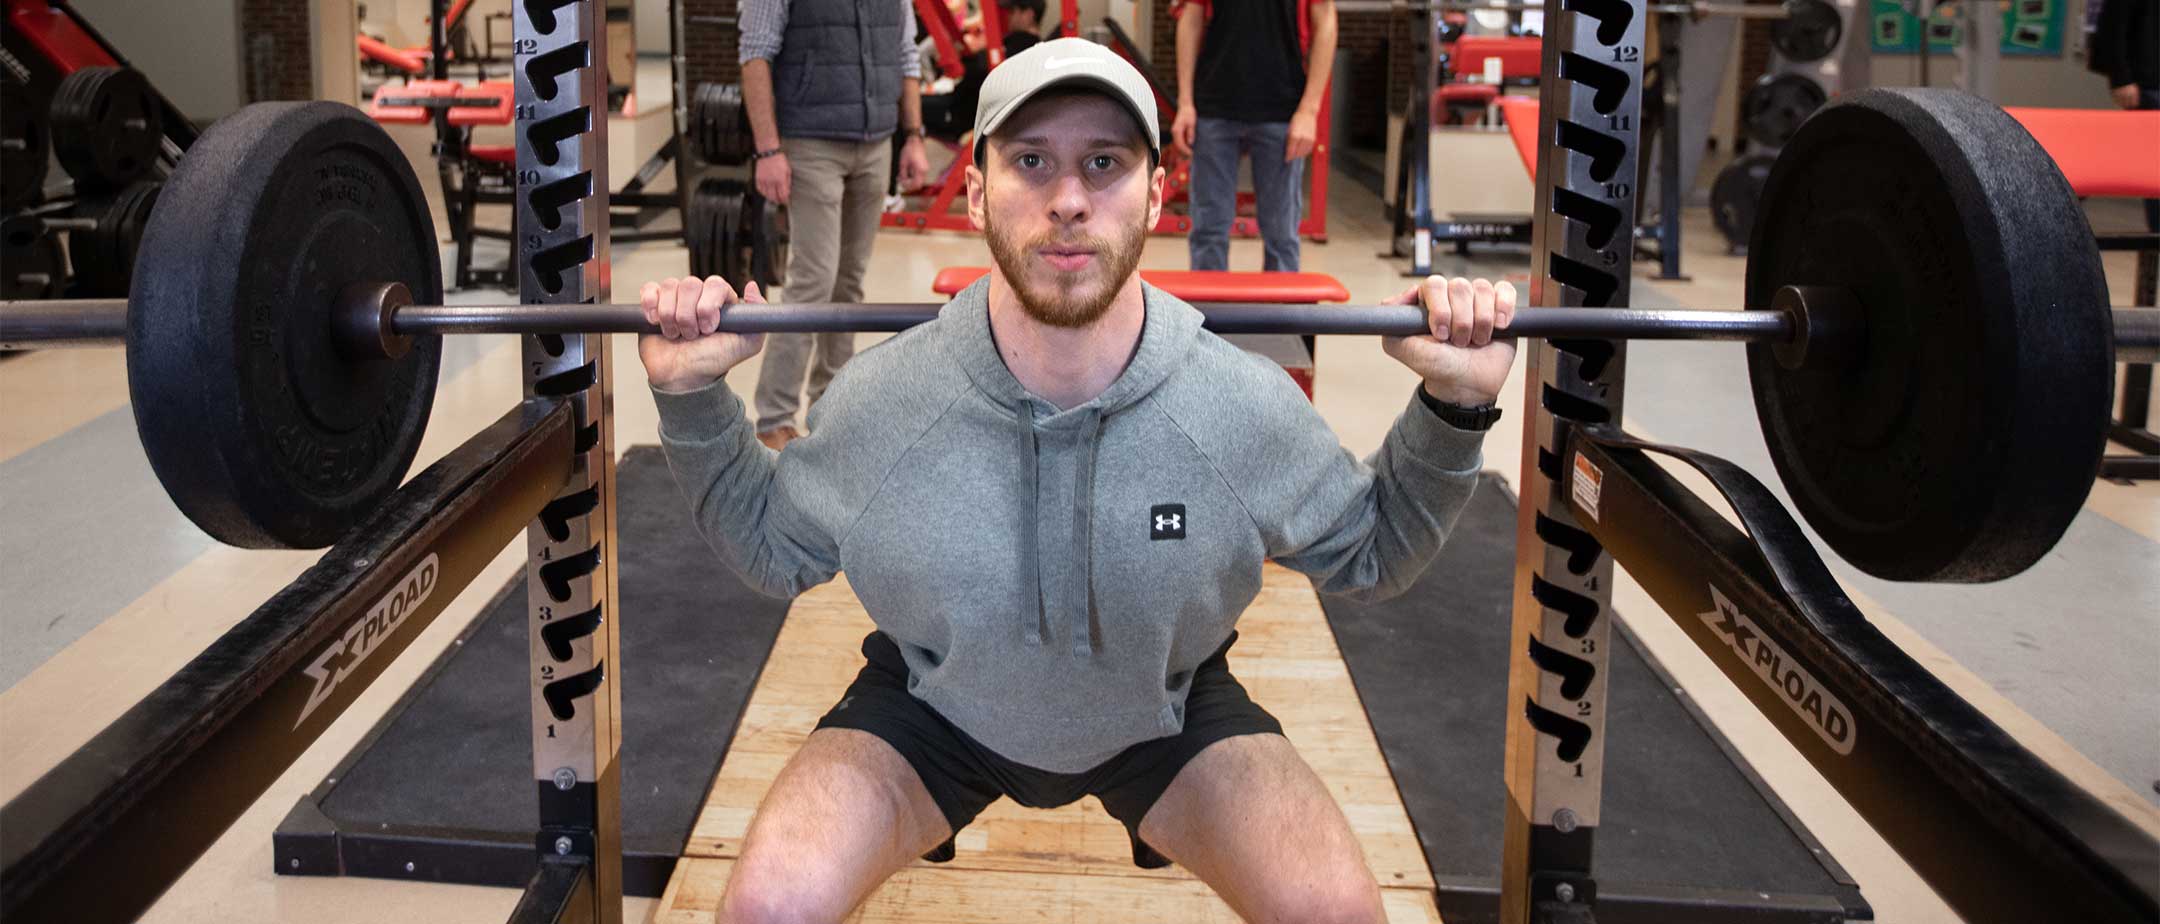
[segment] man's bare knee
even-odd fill
[[[841,920],[852,908],[852,897],[835,884],[792,880],[788,877],[751,873],[738,866],[738,878],[728,884],[717,918],[718,924],[830,924]]]
[[[823,828],[834,823],[876,831],[890,839],[888,850],[908,856],[928,849],[951,834],[942,813],[905,759],[885,741],[865,732],[849,729],[824,729],[813,733],[782,775],[793,777],[786,797],[808,804],[790,807],[800,810],[802,820]],[[777,785],[768,800],[779,794]]]
[[[720,922],[785,922],[838,921],[891,874],[948,835],[945,820],[904,759],[881,739],[854,730],[830,729],[814,732],[784,769],[760,805],[722,900]]]
[[[1383,924],[1385,917],[1376,881],[1361,872],[1358,876],[1286,888],[1266,898],[1258,916],[1259,921],[1310,924]]]

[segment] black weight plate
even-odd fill
[[[737,220],[733,225],[732,262],[744,276],[738,280],[729,280],[736,286],[743,287],[753,280],[764,281],[757,274],[757,241],[763,219],[762,211],[764,204],[763,197],[752,192],[745,195],[737,211]]]
[[[1749,362],[1757,411],[1771,456],[1799,511],[1838,555],[1870,574],[1893,580],[1984,582],[2019,574],[2053,547],[2082,505],[2097,472],[2111,407],[2113,335],[2108,296],[2091,228],[2053,161],[2016,121],[1986,101],[1950,90],[1871,89],[1845,96],[1810,119],[1783,152],[1768,178],[1751,244],[1746,297],[1749,308],[1764,308],[1782,285],[1839,285],[1857,295],[1865,338],[1850,366],[1788,370],[1779,365],[1770,346],[1750,346]]]
[[[70,238],[70,251],[79,295],[95,297],[124,297],[128,291],[148,217],[158,198],[162,184],[154,182],[139,182],[116,194],[100,198],[80,200],[77,215],[97,221],[95,229],[73,231]]]
[[[716,274],[740,290],[749,279],[748,239],[744,233],[744,222],[746,215],[747,194],[740,184],[731,182],[716,195],[715,226],[715,251],[717,255]]]
[[[1719,172],[1712,186],[1710,200],[1714,224],[1727,241],[1730,249],[1738,253],[1746,253],[1758,211],[1763,187],[1775,158],[1758,154],[1743,157],[1732,162]]]
[[[1773,47],[1789,62],[1808,63],[1827,57],[1837,48],[1842,36],[1842,17],[1837,7],[1826,0],[1787,0],[1785,7],[1788,17],[1771,21],[1770,32]]]
[[[64,260],[57,237],[49,232],[37,217],[24,215],[12,217],[0,222],[0,297],[8,300],[53,298],[59,295],[64,281]]]
[[[1818,82],[1797,72],[1764,76],[1745,96],[1742,106],[1742,119],[1747,136],[1756,143],[1773,148],[1785,146],[1803,122],[1827,101],[1827,95]]]
[[[85,189],[116,189],[144,175],[155,165],[163,140],[161,112],[148,82],[132,68],[81,68],[63,79],[55,92],[50,114],[52,146],[61,166]]]
[[[5,140],[0,146],[0,207],[11,211],[35,204],[41,197],[50,159],[49,135],[44,115],[35,104],[26,88],[12,80],[0,81],[0,138]]]
[[[420,441],[431,407],[440,355],[440,338],[415,337],[412,350],[397,361],[349,360],[332,342],[332,305],[347,286],[370,281],[402,281],[420,304],[440,304],[443,287],[435,231],[420,184],[399,147],[363,113],[339,103],[277,103],[248,105],[203,133],[166,186],[148,224],[130,296],[127,337],[129,383],[137,425],[153,469],[182,511],[215,539],[242,547],[321,547],[336,540],[399,485]]]
[[[739,180],[707,179],[699,183],[693,193],[685,219],[685,239],[690,252],[690,272],[697,277],[720,275],[719,235],[722,201],[729,194],[740,195],[743,187]]]
[[[701,156],[709,163],[719,163],[723,153],[721,149],[723,130],[722,111],[723,84],[706,83],[700,87],[700,98],[703,103],[703,116],[701,122],[703,137]]]
[[[750,239],[750,275],[758,281],[762,291],[785,285],[787,263],[790,247],[790,234],[786,208],[752,192],[746,206],[749,216],[745,223]]]
[[[726,166],[737,166],[747,163],[755,149],[739,85],[707,83],[698,86],[693,105],[693,129],[699,141],[699,155],[709,163]]]

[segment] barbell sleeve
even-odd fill
[[[59,300],[25,300],[0,302],[0,350],[106,347],[118,345],[125,337],[128,302],[123,299],[63,299]]]
[[[2125,308],[2113,308],[2113,320],[2115,347],[2115,358],[2118,362],[2137,363],[2160,362],[2160,308],[2151,307]]]

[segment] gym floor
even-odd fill
[[[0,386],[11,412],[0,417],[0,541],[8,603],[0,619],[0,799],[11,798],[301,571],[316,553],[243,551],[218,546],[186,522],[163,495],[137,444],[119,350],[33,352],[0,359]],[[2064,543],[2042,565],[2014,580],[1979,588],[1884,584],[1832,562],[1854,599],[1880,628],[2026,744],[2157,832],[2160,825],[2160,574],[2160,483],[2100,484]],[[520,565],[521,557],[508,549],[164,897],[145,921],[263,921],[502,920],[518,897],[512,890],[273,875],[270,832],[289,808],[327,773]],[[1614,603],[1633,631],[1860,885],[1882,922],[1954,921],[1945,907],[1721,677],[1631,580],[1617,581]],[[1640,435],[1726,454],[1776,486],[1761,447],[1737,347],[1640,343],[1631,349],[1627,424]],[[1348,448],[1362,455],[1376,447],[1415,383],[1371,338],[1321,338],[1316,403]],[[519,396],[518,349],[512,337],[477,336],[447,342],[440,390],[416,471],[500,415]],[[1406,287],[1401,261],[1381,258],[1388,231],[1378,199],[1351,182],[1331,185],[1328,244],[1305,244],[1305,269],[1336,274],[1359,302],[1377,301]],[[928,301],[931,276],[944,265],[987,263],[987,249],[972,235],[887,232],[878,239],[866,300]],[[1685,283],[1635,282],[1634,301],[1643,307],[1737,306],[1745,262],[1725,254],[1704,213],[1688,215]],[[631,337],[613,343],[617,450],[656,442],[656,419]],[[682,247],[657,243],[614,248],[616,301],[631,299],[641,281],[686,271]],[[1486,447],[1486,467],[1516,479],[1522,414],[1519,381],[1502,395],[1510,415]],[[1523,278],[1527,255],[1479,253],[1472,261],[1441,258],[1444,272]],[[1168,236],[1150,241],[1143,267],[1183,268],[1184,241]],[[2093,203],[2095,227],[2132,228],[2140,217],[2132,203]],[[2127,303],[2132,267],[2127,255],[2108,255],[2111,290]],[[1258,242],[1233,244],[1233,267],[1258,267]],[[414,139],[415,167],[430,187],[435,173],[422,140]],[[456,293],[452,302],[504,302],[499,291]],[[625,920],[646,921],[655,903],[631,899]],[[755,359],[730,379],[744,391],[757,379]]]

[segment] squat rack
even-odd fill
[[[2148,920],[2159,903],[2145,874],[2160,858],[2154,839],[2037,760],[1865,623],[1782,506],[1754,479],[1718,458],[1639,442],[1617,428],[1625,353],[1607,341],[1543,342],[1531,357],[1509,701],[1523,706],[1509,721],[1502,914],[1507,921],[1593,921],[1597,891],[1592,859],[1600,806],[1612,564],[1622,563],[1799,750],[1960,913],[1973,920]],[[621,915],[619,745],[614,462],[608,342],[600,335],[525,337],[526,400],[419,476],[300,578],[5,808],[10,837],[0,851],[0,903],[30,919],[129,920],[148,907],[521,529],[526,533],[537,864],[512,921],[618,921]],[[1633,169],[1638,111],[1642,5],[1613,0],[1572,0],[1549,24],[1547,69],[1573,54],[1572,76],[1545,85],[1541,137],[1557,140],[1564,120],[1576,144],[1546,144],[1538,182],[1533,302],[1593,308],[1625,303],[1632,257],[1627,241],[1596,239],[1588,211],[1624,209],[1632,189],[1606,185]],[[564,306],[609,300],[607,190],[588,178],[605,170],[605,82],[590,62],[604,61],[604,14],[593,0],[518,5],[518,133],[521,302]],[[1748,531],[1743,534],[1649,459],[1656,451],[1696,468],[1725,496]],[[1606,157],[1575,156],[1591,137]]]
[[[1523,704],[1509,719],[1501,914],[1506,924],[1595,920],[1594,840],[1601,802],[1613,563],[1619,562],[1786,738],[1958,914],[1970,921],[2137,921],[2160,914],[2160,842],[2027,750],[1866,622],[1783,505],[1753,475],[1715,456],[1643,442],[1620,430],[1626,346],[1612,341],[1549,340],[1538,343],[1529,361],[1508,702]],[[1593,239],[1594,227],[1634,214],[1645,0],[1562,0],[1546,10],[1531,304],[1593,307],[1627,304],[1634,247],[1626,234]],[[1651,459],[1652,452],[1675,459],[1707,478],[1747,528],[1744,533]]]

